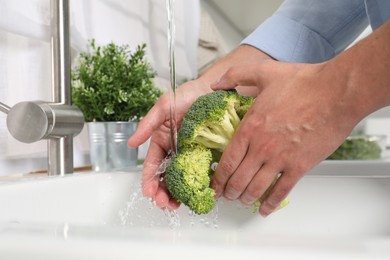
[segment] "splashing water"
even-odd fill
[[[130,190],[133,190],[133,192],[130,196],[129,200],[126,202],[126,206],[118,212],[118,213],[120,220],[120,224],[123,226],[127,226],[125,225],[131,226],[133,225],[132,220],[134,215],[136,211],[136,206],[138,202],[142,199],[141,190],[141,186],[139,183],[137,186]]]
[[[206,215],[197,215],[192,211],[188,211],[188,216],[182,214],[186,211],[178,210],[161,209],[157,207],[155,202],[151,198],[147,198],[143,196],[140,183],[131,185],[130,189],[132,190],[128,199],[124,204],[123,208],[118,211],[118,221],[120,226],[127,227],[148,227],[152,228],[161,227],[168,227],[173,230],[178,230],[187,227],[194,228],[199,227],[214,228],[218,228],[219,224],[218,217],[218,203],[213,211]],[[184,222],[182,219],[184,216]]]
[[[171,229],[175,229],[180,228],[180,218],[178,213],[174,210],[172,210],[164,209],[164,213],[168,221],[168,224]]]
[[[160,175],[164,174],[167,168],[168,167],[171,160],[171,157],[172,153],[173,152],[169,151],[167,156],[161,161],[159,166],[156,171],[155,175]]]

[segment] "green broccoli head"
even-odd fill
[[[212,149],[222,152],[232,137],[240,122],[243,117],[252,104],[254,100],[253,98],[239,95],[236,91],[228,91],[220,90],[215,92],[199,97],[192,105],[186,114],[178,133],[178,143],[179,149],[183,149],[187,146],[195,144],[201,145],[206,147]]]
[[[213,209],[215,205],[215,201],[214,197],[215,195],[215,191],[211,188],[207,188],[201,191],[197,191],[194,196],[192,196],[188,202],[188,207],[192,209],[196,214],[204,214],[208,213]]]
[[[170,194],[177,200],[183,203],[193,210],[197,214],[207,213],[213,209],[214,205],[214,199],[215,191],[209,187],[212,173],[210,166],[212,162],[212,153],[210,149],[202,146],[192,146],[191,149],[184,150],[172,157],[169,165],[166,170],[165,181]]]

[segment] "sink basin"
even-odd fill
[[[264,219],[250,208],[244,207],[237,202],[231,202],[220,199],[214,211],[206,215],[194,216],[184,205],[174,212],[161,210],[155,207],[152,202],[142,196],[140,189],[141,168],[128,172],[96,173],[83,173],[60,177],[25,177],[14,180],[3,180],[0,184],[0,255],[6,259],[67,259],[71,258],[84,259],[138,259],[175,258],[197,259],[201,256],[224,258],[242,257],[280,259],[281,257],[307,259],[333,258],[338,259],[387,259],[390,251],[390,162],[330,162],[326,161],[314,169],[301,180],[290,195],[290,205]]]

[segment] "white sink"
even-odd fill
[[[264,219],[236,202],[219,201],[215,210],[208,215],[192,216],[184,205],[175,214],[155,208],[140,192],[140,169],[127,173],[84,173],[61,177],[28,177],[0,182],[0,253],[1,259],[98,259],[138,259],[175,258],[197,259],[201,256],[224,258],[243,257],[277,259],[281,257],[307,259],[386,259],[390,256],[390,162],[323,162],[301,180],[290,195],[290,205]]]

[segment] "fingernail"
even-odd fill
[[[218,80],[215,81],[210,84],[210,87],[213,89],[218,86],[218,85],[220,81]]]
[[[262,216],[265,218],[270,214],[271,214],[273,210],[272,209],[267,203],[263,203],[260,208],[259,212],[261,215]]]
[[[245,193],[245,194],[242,195],[240,199],[243,204],[247,206],[253,205],[257,199]]]
[[[235,200],[240,196],[240,192],[237,191],[233,189],[226,189],[224,194],[224,198],[225,197],[230,200]]]
[[[222,191],[219,187],[215,182],[212,182],[211,186],[213,190],[214,188],[215,194],[215,199],[217,199],[221,196],[222,192]]]

